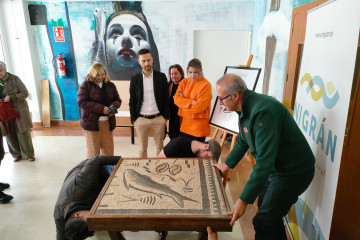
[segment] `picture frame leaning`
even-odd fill
[[[223,105],[220,105],[218,97],[217,96],[211,115],[210,120],[210,124],[233,133],[238,134],[239,130],[238,123],[238,113],[231,111],[227,111]],[[241,77],[245,82],[249,90],[255,91],[259,76],[260,76],[261,68],[252,68],[232,66],[226,66],[224,74],[235,74]]]

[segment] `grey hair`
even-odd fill
[[[5,63],[1,61],[0,62],[0,68],[6,71],[7,71],[7,68]]]
[[[231,95],[236,92],[241,93],[239,94],[244,94],[247,89],[247,86],[244,80],[239,76],[235,74],[225,74],[224,76],[219,79],[216,83],[216,86],[224,81],[226,82],[225,89],[227,93],[227,94]]]
[[[221,154],[221,147],[220,145],[216,140],[212,139],[204,143],[210,144],[209,145],[209,152],[210,150],[212,154],[214,159],[218,160]]]

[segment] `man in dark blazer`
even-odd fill
[[[169,116],[169,103],[168,82],[165,74],[152,69],[153,61],[150,50],[146,49],[141,49],[138,53],[139,58],[138,62],[142,68],[142,72],[132,77],[130,84],[130,97],[129,104],[130,108],[131,122],[134,124],[139,142],[139,158],[147,158],[148,134],[150,129],[152,129],[156,146],[156,157],[162,151],[165,132],[165,124]]]

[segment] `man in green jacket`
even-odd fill
[[[239,116],[239,134],[234,148],[222,165],[214,164],[223,174],[230,168],[234,168],[239,162],[249,148],[256,161],[249,179],[245,186],[243,191],[230,213],[232,215],[231,226],[243,215],[248,204],[253,204],[258,195],[258,211],[253,220],[256,240],[262,239],[287,240],[282,219],[303,192],[307,189],[313,179],[315,158],[306,140],[298,126],[289,112],[282,104],[272,97],[256,93],[247,89],[245,82],[238,75],[228,74],[218,80],[216,88],[220,104],[225,106],[227,111],[236,111]]]

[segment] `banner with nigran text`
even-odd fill
[[[305,193],[300,196],[295,206],[288,215],[290,229],[294,239],[324,240],[329,238],[340,164],[352,85],[359,34],[360,18],[359,10],[360,6],[360,0],[338,0],[327,2],[308,12],[306,32],[293,116],[309,143],[316,158],[315,169],[315,176],[312,183]]]

